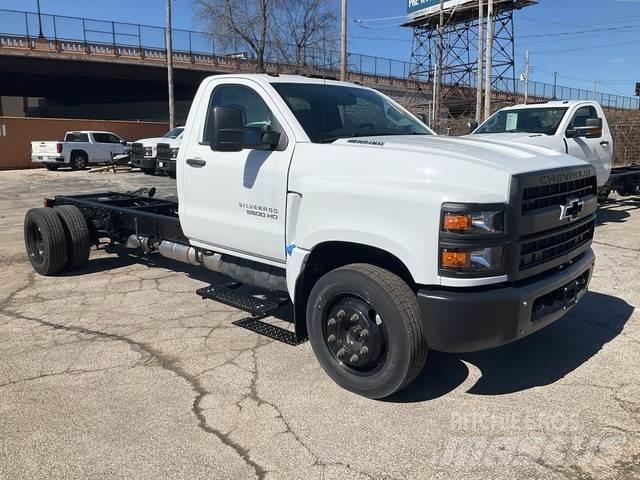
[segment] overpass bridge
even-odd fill
[[[166,120],[166,66],[165,29],[160,27],[55,15],[39,15],[31,12],[0,10],[0,99],[0,115],[76,118]],[[208,75],[237,72],[249,73],[257,71],[257,64],[250,50],[240,41],[195,31],[173,29],[174,47],[175,85],[178,121],[184,121],[192,98],[201,80]],[[412,77],[410,62],[351,53],[348,58],[348,79],[378,89],[413,108],[423,108],[431,99],[432,84],[426,79]],[[339,74],[339,52],[328,48],[305,48],[297,63],[289,45],[267,45],[265,68],[270,73],[296,73],[336,79]],[[531,82],[530,97],[538,101],[551,98],[572,99],[591,98],[592,92]],[[476,92],[474,86],[450,86],[446,104],[452,114],[472,113]],[[601,103],[616,108],[638,109],[639,105],[636,98],[599,94]],[[523,91],[512,92],[494,92],[494,100],[499,103],[523,101]]]

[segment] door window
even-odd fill
[[[571,122],[570,128],[585,127],[588,119],[597,119],[598,115],[596,109],[592,106],[585,106],[578,109],[575,114]]]
[[[98,143],[111,143],[109,140],[109,135],[105,133],[93,133],[93,137],[95,142]]]
[[[218,106],[227,106],[239,108],[242,112],[245,128],[245,146],[252,149],[270,148],[261,143],[261,134],[263,126],[271,126],[273,130],[281,132],[281,129],[264,100],[251,88],[241,85],[223,85],[216,88],[212,94],[204,130],[203,141],[206,143],[212,143],[214,131],[213,109]]]
[[[65,142],[71,142],[88,143],[89,141],[88,134],[84,133],[76,132],[71,132],[66,134],[65,138]]]
[[[108,143],[117,144],[121,143],[121,141],[122,139],[117,136],[113,134],[108,134]]]

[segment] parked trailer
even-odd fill
[[[599,190],[599,200],[602,202],[606,200],[612,191],[617,193],[621,196],[626,197],[634,195],[640,195],[640,164],[634,164],[622,167],[616,167],[612,169],[610,177],[605,186]]]

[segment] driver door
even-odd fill
[[[242,257],[257,257],[275,264],[285,263],[285,225],[288,171],[294,148],[293,135],[273,101],[260,85],[245,79],[213,80],[206,92],[207,104],[200,107],[196,134],[198,141],[192,135],[183,144],[180,159],[185,162],[181,206],[180,216],[184,231],[194,245],[234,253]],[[218,106],[232,106],[242,110],[245,127],[245,148],[238,152],[222,152],[212,150],[213,128],[213,109]],[[280,144],[274,149],[261,144],[261,130],[263,126],[271,126],[273,130],[281,133]]]
[[[565,137],[567,144],[567,152],[568,154],[587,161],[595,167],[599,185],[605,182],[608,176],[611,167],[612,153],[612,138],[606,124],[606,120],[603,115],[603,132],[601,136],[597,138],[587,138],[583,137],[569,138]],[[587,120],[599,118],[597,110],[594,106],[589,105],[578,108],[573,116],[568,128],[569,129],[586,126]]]

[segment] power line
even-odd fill
[[[549,37],[560,36],[577,35],[587,33],[591,33],[608,31],[621,30],[640,27],[637,23],[636,25],[632,25],[613,27],[601,28],[570,32],[560,32],[539,34],[529,35],[520,35],[519,38],[534,38]]]

